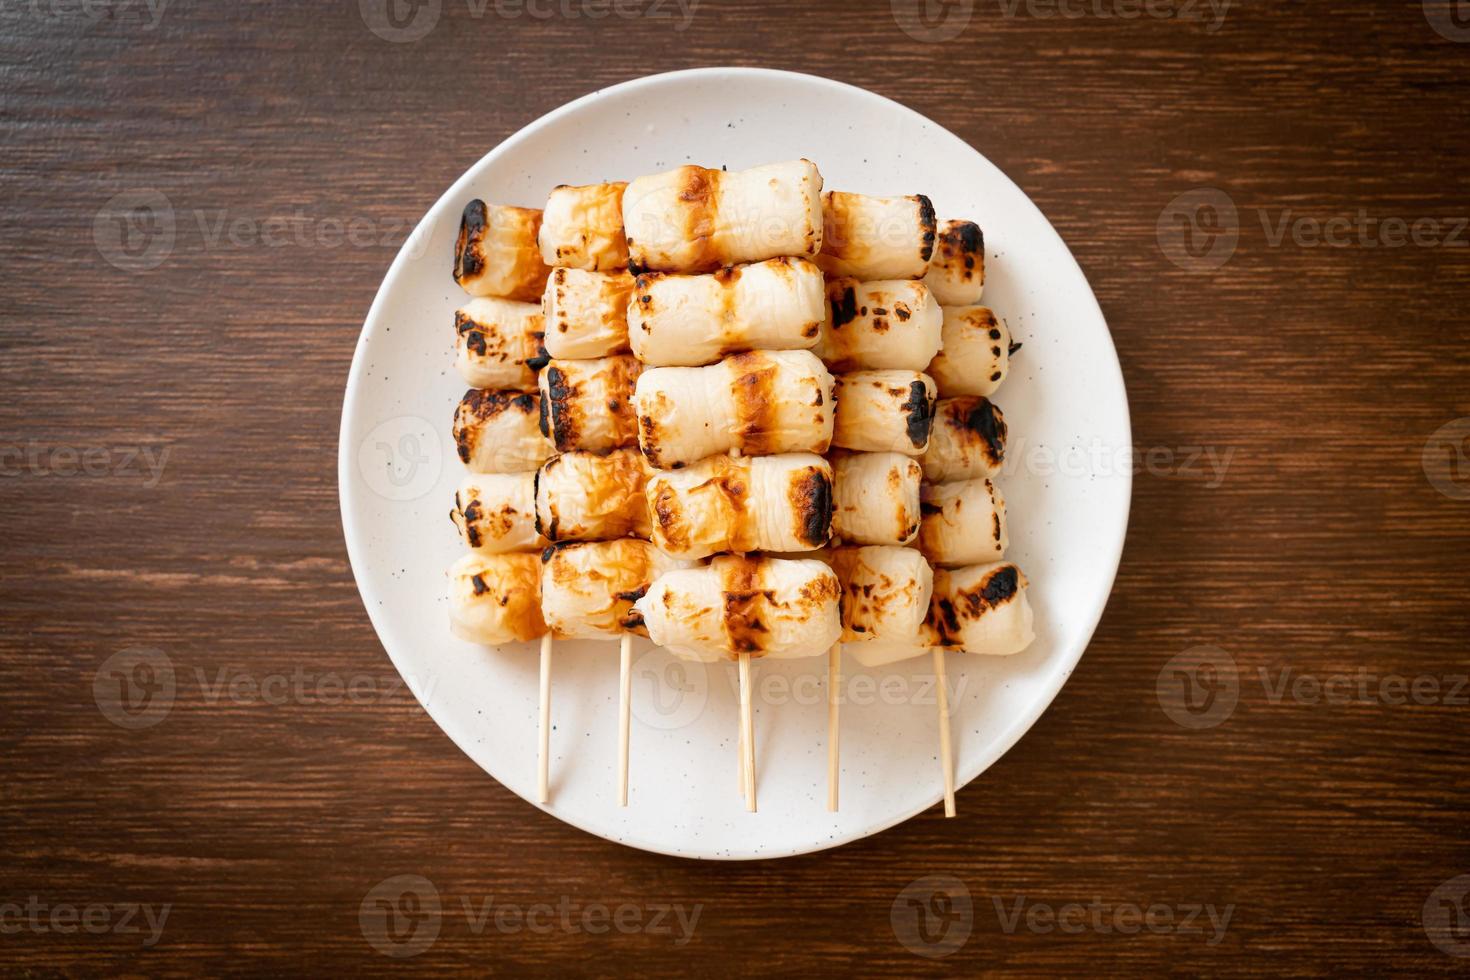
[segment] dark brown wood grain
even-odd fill
[[[898,977],[935,975],[1463,973],[1469,963],[1432,945],[1423,912],[1441,883],[1470,871],[1470,689],[1452,690],[1470,670],[1470,503],[1437,491],[1422,463],[1431,434],[1470,413],[1470,192],[1470,29],[1437,33],[1419,0],[1241,1],[1216,28],[1175,18],[1097,16],[1142,8],[1128,0],[1073,0],[1068,18],[1053,3],[980,0],[958,38],[924,44],[900,30],[904,2],[701,2],[683,31],[676,19],[502,16],[453,0],[423,40],[390,44],[369,31],[358,3],[169,3],[156,21],[143,4],[0,0],[0,521],[1,965],[19,974],[374,973],[405,966],[435,973],[677,976],[836,972]],[[401,688],[358,600],[341,539],[334,463],[343,384],[363,315],[391,258],[416,219],[481,154],[533,118],[597,87],[657,71],[711,64],[753,64],[825,74],[903,101],[974,143],[1028,192],[1071,244],[1109,319],[1128,383],[1137,446],[1159,452],[1136,482],[1129,540],[1112,601],[1076,674],[1028,737],[961,796],[957,820],[933,811],[876,837],[818,856],[742,865],[702,864],[643,854],[591,837],[536,812],[477,770]],[[701,906],[694,936],[476,930],[461,902]],[[427,876],[444,896],[442,934],[423,956],[398,964],[368,945],[357,916],[369,888],[398,873]],[[137,647],[164,650],[186,682],[164,724],[129,732],[99,712],[92,680],[109,655]],[[973,934],[946,960],[917,957],[895,938],[889,908],[907,884],[933,874],[963,880],[974,898]],[[1163,712],[1155,685],[1170,658],[1202,644],[1224,649],[1239,667],[1240,704],[1225,724],[1191,731]],[[93,223],[114,194],[161,191],[179,217],[175,249],[156,269],[120,270],[100,255]],[[1239,243],[1229,263],[1209,271],[1173,263],[1157,231],[1171,201],[1202,186],[1223,190],[1238,209]],[[1223,938],[1179,932],[1040,931],[1023,910],[1093,904],[1233,907]],[[171,904],[163,934],[44,930],[2,907],[33,900],[42,908]],[[1441,690],[1409,704],[1272,695],[1284,675],[1433,678]],[[1309,223],[1362,213],[1377,221],[1435,219],[1437,245],[1313,244]],[[228,682],[291,675],[299,667],[369,687],[271,697]],[[1191,446],[1234,453],[1222,480],[1184,464]],[[364,219],[371,241],[340,242],[331,223]],[[294,215],[306,233],[265,236],[260,222]],[[1210,8],[1183,0],[1150,9]]]

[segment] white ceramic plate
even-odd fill
[[[884,195],[927,193],[943,218],[973,218],[984,227],[988,257],[985,302],[1006,319],[1023,348],[996,400],[1010,423],[1009,471],[1001,482],[1010,506],[1011,557],[1029,575],[1039,637],[1028,651],[1011,659],[955,655],[948,659],[958,784],[968,784],[1019,739],[1053,699],[1088,643],[1110,592],[1125,533],[1131,486],[1131,438],[1124,386],[1111,337],[1089,286],[1063,241],[1027,197],[981,154],[941,127],[895,102],[844,84],[801,74],[734,68],[688,71],[643,78],[586,96],[534,122],[483,157],[437,202],[391,267],[361,332],[345,394],[339,460],[342,514],[349,555],[366,608],[389,655],[439,726],[487,772],[528,801],[535,795],[538,667],[533,645],[484,650],[452,638],[447,629],[444,570],[463,552],[447,515],[462,471],[448,433],[454,408],[465,388],[452,365],[452,312],[465,298],[449,273],[460,213],[471,198],[540,208],[552,186],[631,178],[690,163],[734,169],[805,156],[819,164],[828,188]],[[616,806],[617,644],[586,642],[558,644],[554,669],[551,814],[591,833],[646,850],[697,858],[746,859],[812,852],[876,833],[936,804],[941,794],[933,678],[927,658],[866,672],[846,658],[840,813],[826,812],[825,659],[755,665],[759,813],[746,813],[737,786],[735,670],[682,663],[639,640],[635,648],[630,806]],[[961,809],[984,787],[959,794]]]

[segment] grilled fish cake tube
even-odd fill
[[[561,452],[577,450],[600,452],[637,444],[637,422],[630,408],[642,365],[632,355],[617,355],[593,360],[552,360],[539,377],[542,434]]]
[[[628,249],[622,221],[622,200],[626,183],[607,183],[582,186],[561,185],[553,190],[548,200],[538,235],[540,259],[548,266],[593,271],[625,271],[628,265]]]
[[[925,484],[922,489],[922,518],[918,547],[934,565],[960,566],[999,561],[1009,545],[1004,496],[993,482],[984,478],[943,484]]]
[[[933,483],[940,483],[979,478],[992,478],[999,474],[1003,463],[1008,430],[1004,417],[999,409],[985,397],[960,397],[939,400],[936,407],[933,432],[928,449],[922,458],[925,479]]]
[[[535,389],[537,372],[546,364],[547,354],[542,345],[544,319],[539,305],[489,297],[476,297],[455,313],[456,365],[463,379],[475,388],[527,391]]]
[[[844,454],[833,459],[833,535],[848,545],[907,545],[917,536],[920,527],[922,468],[917,460],[900,452]]]
[[[972,396],[989,396],[999,388],[1008,373],[1010,355],[1021,346],[1013,343],[1009,329],[986,306],[944,308],[942,338],[943,348],[928,367],[928,372],[936,381],[941,397]]]
[[[821,254],[815,260],[829,276],[851,277],[864,281],[923,278],[928,270],[935,246],[936,220],[932,202],[923,195],[887,198],[835,191],[822,195],[824,229]]]
[[[687,166],[662,174],[639,178],[629,185],[623,197],[623,217],[628,240],[631,267],[638,271],[698,273],[715,271],[721,267],[762,261],[782,256],[815,256],[822,248],[822,177],[814,164],[804,159],[731,172]]]
[[[468,392],[457,406],[452,431],[459,458],[472,473],[511,473],[535,470],[553,454],[553,447],[541,434],[539,423],[541,397],[537,394],[474,389]]]
[[[934,251],[924,280],[942,306],[966,306],[978,303],[982,299],[985,276],[985,248],[983,232],[975,222],[950,220],[940,226]]]
[[[465,207],[456,243],[453,276],[464,290],[474,296],[494,296],[522,302],[536,302],[541,295],[550,270],[542,261],[537,241],[542,221],[542,211],[499,205],[489,205],[476,198]]]
[[[814,351],[834,372],[895,369],[924,371],[940,350],[944,314],[923,283],[915,280],[889,280],[866,282],[841,277],[828,282],[829,313]]]
[[[542,298],[544,316],[545,348],[549,356],[560,359],[590,359],[628,352],[628,305],[634,289],[634,278],[625,272],[613,273],[558,268],[552,271]]]
[[[647,636],[642,617],[634,605],[658,576],[681,567],[685,564],[662,554],[647,541],[625,538],[613,541],[564,543],[547,548],[540,557],[542,610],[548,627],[560,637],[598,639],[630,633]]]
[[[450,516],[468,547],[489,554],[542,550],[548,542],[537,530],[535,499],[535,472],[472,474],[466,477],[458,489]]]
[[[936,389],[933,381],[928,375],[915,371],[890,370],[856,372],[838,376],[836,391],[837,403],[833,441],[834,446],[859,452],[899,452],[913,456],[922,455],[928,446],[935,411]]]
[[[842,586],[842,644],[866,666],[880,665],[900,652],[906,660],[918,636],[922,635],[931,606],[934,574],[926,559],[913,549],[894,546],[839,547],[832,552],[831,564]]]
[[[992,563],[951,570],[936,569],[935,574],[935,599],[931,615],[941,645],[980,655],[1012,655],[1025,649],[1035,639],[1033,612],[1026,595],[1028,581],[1017,566],[1010,563]]]
[[[1007,656],[1022,652],[1035,640],[1034,615],[1026,594],[1029,583],[1016,565],[1009,563],[993,563],[957,569],[933,568],[933,594],[928,615],[911,642],[896,641],[853,645],[850,649],[864,666],[876,667],[932,653],[935,647],[981,655]]]
[[[650,530],[649,512],[643,489],[649,473],[649,466],[635,447],[615,450],[605,455],[576,451],[561,454],[544,464],[534,477],[534,519],[536,528],[552,542],[609,540],[628,536],[648,538]]]
[[[634,353],[647,364],[661,366],[697,366],[710,364],[733,352],[761,349],[807,349],[815,344],[826,313],[824,279],[818,267],[803,259],[782,257],[702,275],[647,273],[637,277],[637,291],[628,313],[629,338]]]
[[[757,351],[731,356],[718,364],[699,368],[650,368],[639,377],[635,398],[640,446],[652,465],[665,469],[688,465],[710,456],[736,450],[751,456],[796,452],[824,453],[831,443],[834,422],[832,377],[818,358],[808,351]]]
[[[547,630],[541,611],[541,557],[536,553],[491,554],[472,552],[456,562],[449,572],[448,596],[451,632],[462,639],[482,645],[498,645],[540,638]]]
[[[742,653],[758,658],[790,659],[825,654],[842,634],[839,606],[840,586],[833,570],[821,561],[719,556],[707,566],[670,572],[657,579],[636,606],[646,623],[649,637],[657,644],[683,658],[707,662],[736,659]]]
[[[791,553],[820,549],[829,539],[832,513],[832,468],[824,458],[807,452],[773,456],[733,458],[722,454],[710,457],[684,469],[657,472],[647,481],[647,506],[653,517],[652,542],[665,552],[681,559],[698,560],[720,552],[774,551]]]

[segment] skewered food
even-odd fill
[[[831,564],[842,586],[842,642],[866,666],[880,665],[899,652],[909,657],[916,638],[923,633],[930,610],[935,574],[923,556],[913,549],[893,546],[839,547],[832,552]]]
[[[838,580],[831,567],[820,561],[719,556],[707,566],[669,572],[657,579],[635,606],[644,618],[651,640],[683,658],[713,662],[745,654],[751,657],[795,658],[825,654],[841,633]]]
[[[933,255],[924,280],[942,306],[965,306],[978,303],[982,297],[985,277],[984,237],[981,228],[975,222],[951,220],[940,225]]]
[[[922,489],[922,520],[919,536],[919,549],[935,565],[960,566],[996,561],[1002,558],[1009,544],[1004,496],[988,478],[943,484],[925,484]]]
[[[865,281],[897,279],[922,279],[926,274],[935,247],[936,219],[932,202],[923,195],[884,198],[834,191],[823,194],[822,207],[824,229],[821,252],[816,261],[829,276],[849,276]]]
[[[828,281],[829,314],[814,351],[834,371],[897,369],[924,371],[940,349],[943,313],[925,285],[918,280],[886,280],[863,282],[845,277]]]
[[[450,514],[468,548],[494,554],[542,549],[548,542],[537,529],[535,498],[536,473],[530,472],[491,474],[470,474],[462,482],[455,498],[455,506]]]
[[[676,557],[694,560],[722,552],[770,551],[799,552],[823,547],[829,538],[832,514],[832,468],[824,458],[807,452],[773,456],[733,458],[725,455],[711,456],[687,468],[658,472],[649,479],[646,492],[648,509],[653,515],[652,540],[661,550]]]
[[[448,591],[451,629],[454,635],[473,643],[491,646],[534,639],[547,633],[541,610],[541,557],[535,553],[491,554],[475,551],[461,558],[450,570]]]
[[[936,381],[941,397],[970,396],[988,396],[998,389],[1008,374],[1010,355],[1021,346],[1013,343],[1008,328],[985,306],[945,308],[943,319],[943,348],[928,367],[928,372]]]
[[[1033,612],[1026,595],[1028,581],[1016,565],[1009,563],[992,563],[951,570],[936,569],[935,574],[935,624],[941,645],[980,655],[1010,655],[1023,651],[1034,639]]]
[[[542,262],[537,240],[542,220],[542,211],[501,205],[489,205],[476,198],[466,206],[463,212],[455,250],[454,279],[472,296],[495,296],[522,302],[535,302],[542,293],[550,269]]]
[[[634,289],[634,278],[625,272],[612,273],[559,268],[552,271],[542,298],[546,351],[552,357],[563,359],[591,359],[628,352],[628,305]]]
[[[906,545],[913,541],[919,530],[921,511],[920,493],[922,470],[919,462],[910,456],[892,452],[844,454],[833,459],[833,535],[846,543],[860,545]]]
[[[460,459],[472,473],[509,473],[535,470],[553,454],[553,448],[541,433],[539,425],[541,397],[537,394],[473,389],[466,394],[457,406],[453,427],[453,436]]]
[[[508,390],[535,390],[537,372],[546,364],[547,356],[542,344],[544,319],[539,305],[489,297],[475,297],[455,313],[457,367],[463,379],[473,387]]]
[[[917,371],[888,370],[855,372],[837,377],[835,423],[832,442],[835,446],[860,452],[899,452],[913,456],[922,456],[929,444],[936,403],[936,387],[931,377]]]
[[[624,448],[603,455],[579,451],[564,453],[545,463],[534,477],[534,519],[536,527],[550,542],[607,540],[631,536],[647,539],[650,530],[649,513],[644,490],[649,471],[648,465],[636,448]]]
[[[606,183],[583,186],[562,185],[551,191],[539,232],[539,255],[546,266],[596,271],[627,270],[628,250],[622,222],[622,200],[626,183]]]
[[[699,273],[784,256],[814,256],[822,250],[822,178],[815,165],[804,159],[731,172],[687,166],[662,174],[640,178],[629,184],[623,198],[623,216],[632,267],[639,271]]]
[[[630,355],[616,355],[592,360],[552,360],[542,372],[539,379],[542,434],[561,452],[580,450],[599,452],[636,444],[638,437],[636,420],[628,409],[643,365]]]
[[[922,458],[925,480],[935,483],[981,478],[992,478],[999,474],[1003,464],[1008,429],[1000,409],[984,397],[959,397],[939,400],[936,407],[932,435],[928,449]]]
[[[630,632],[647,636],[641,615],[634,605],[659,575],[684,566],[643,540],[626,538],[614,541],[565,543],[550,547],[541,555],[542,610],[547,624],[559,637],[599,639]]]
[[[808,351],[757,351],[731,356],[717,364],[698,368],[650,368],[639,377],[635,398],[639,441],[644,454],[655,467],[670,468],[688,465],[706,457],[735,450],[745,455],[767,455],[791,452],[825,452],[831,443],[834,423],[832,378],[818,358]]]
[[[490,646],[540,637],[539,800],[549,794],[551,664],[554,638],[620,638],[619,803],[627,803],[632,634],[646,635],[682,658],[739,664],[741,785],[748,810],[756,806],[751,660],[828,655],[829,810],[837,807],[839,682],[843,644],[868,667],[926,654],[934,658],[946,815],[954,815],[954,765],[944,667],[948,651],[1013,654],[1035,639],[1025,577],[1007,561],[1006,503],[993,479],[1003,464],[1008,427],[988,397],[1005,380],[1015,348],[1005,324],[980,303],[985,279],[984,235],[973,221],[937,222],[930,199],[825,192],[816,165],[800,159],[732,173],[689,166],[630,182],[554,188],[543,211],[470,202],[455,247],[455,278],[473,298],[456,313],[456,366],[473,388],[456,407],[453,439],[468,470],[450,515],[471,551],[450,570],[450,621],[455,634]]]
[[[822,272],[808,260],[782,257],[702,275],[646,273],[637,277],[636,295],[628,312],[627,322],[632,351],[647,364],[662,366],[698,366],[712,363],[733,352],[760,349],[804,349],[813,347],[826,314]]]

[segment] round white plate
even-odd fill
[[[449,433],[454,407],[466,388],[452,364],[452,313],[466,298],[449,274],[460,213],[470,198],[540,208],[554,185],[629,179],[691,163],[733,169],[806,156],[820,167],[828,188],[882,195],[929,194],[941,218],[974,218],[986,231],[988,303],[1025,344],[996,400],[1009,422],[1008,471],[1001,482],[1009,504],[1011,557],[1029,575],[1038,636],[1031,649],[1013,658],[948,658],[958,785],[971,781],[1019,739],[1053,699],[1088,643],[1110,592],[1124,539],[1131,488],[1131,435],[1123,381],[1110,335],[1088,283],[1064,243],[1028,198],[981,154],[935,123],[886,98],[826,79],[777,71],[719,68],[650,76],[588,95],[535,121],[482,158],[433,207],[387,273],[361,333],[346,390],[338,461],[346,545],[364,602],[385,649],[435,721],[483,769],[528,801],[536,794],[538,655],[532,644],[487,651],[452,638],[446,626],[445,571],[463,551],[447,515],[462,472]],[[592,833],[646,850],[697,858],[748,859],[812,852],[876,833],[936,804],[942,794],[931,662],[923,658],[868,672],[845,657],[840,813],[826,812],[825,658],[755,665],[759,813],[746,813],[738,788],[736,670],[726,665],[685,664],[638,640],[635,649],[629,807],[616,806],[617,643],[559,643],[553,664],[552,815]],[[984,787],[959,795],[961,809]]]

